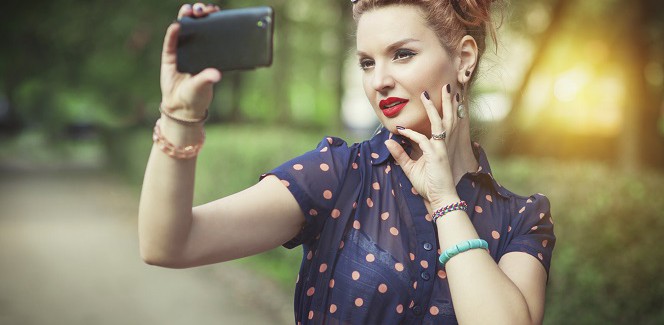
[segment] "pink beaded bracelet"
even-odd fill
[[[433,221],[435,224],[437,220],[445,215],[450,212],[460,210],[467,211],[467,203],[464,201],[460,201],[443,207],[437,210],[433,213]]]
[[[153,140],[156,145],[165,153],[169,156],[173,158],[182,159],[188,159],[196,157],[200,151],[202,147],[205,140],[205,133],[203,129],[201,129],[201,139],[199,143],[182,147],[177,146],[169,141],[162,135],[160,127],[160,119],[158,119],[155,124],[153,136]]]

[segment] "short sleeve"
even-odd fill
[[[514,216],[512,228],[513,235],[512,239],[508,244],[503,254],[511,252],[524,252],[533,256],[542,263],[547,273],[549,272],[552,255],[556,240],[554,233],[553,221],[550,210],[550,203],[547,197],[541,194],[537,194],[529,197],[525,203],[521,203],[522,207],[518,207],[518,215]]]
[[[350,153],[350,149],[342,139],[331,137],[327,137],[320,142],[317,148],[291,160],[285,163],[266,174],[262,175],[261,179],[268,175],[274,175],[287,187],[298,203],[305,217],[305,224],[298,235],[283,245],[287,248],[293,248],[309,241],[319,234],[325,221],[329,216],[340,193],[338,193],[348,168]]]

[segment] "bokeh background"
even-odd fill
[[[664,250],[660,249],[664,226],[664,2],[657,0],[513,0],[495,20],[500,21],[498,43],[488,51],[480,69],[480,77],[471,97],[474,138],[487,149],[495,174],[502,184],[519,194],[544,193],[551,199],[557,240],[548,286],[545,324],[664,324]],[[8,324],[109,323],[106,309],[93,304],[112,304],[116,301],[85,300],[66,318],[36,316],[43,306],[24,307],[24,303],[47,304],[59,298],[47,296],[42,289],[58,282],[49,271],[35,275],[18,264],[40,246],[58,245],[62,237],[43,237],[69,216],[48,212],[35,219],[26,212],[31,205],[44,205],[49,212],[58,204],[41,200],[59,194],[57,202],[104,201],[105,221],[119,219],[135,234],[135,208],[151,143],[151,127],[158,117],[160,52],[164,32],[183,2],[170,0],[150,1],[54,0],[6,3],[0,11],[0,217],[0,265],[0,320]],[[221,7],[273,6],[276,12],[275,55],[272,68],[224,74],[211,107],[207,141],[198,161],[195,200],[201,204],[252,185],[260,174],[314,147],[324,135],[340,136],[351,142],[369,138],[377,124],[359,82],[360,70],[354,57],[354,28],[349,1],[236,1],[217,1]],[[289,301],[302,252],[280,248],[236,262],[235,274],[264,278]],[[94,285],[98,276],[115,286],[137,287],[133,278],[104,276],[125,268],[143,271],[136,246],[127,250],[129,265],[95,270],[88,283]],[[81,233],[73,232],[65,236],[82,240],[72,243],[88,261],[108,253],[95,252]],[[98,230],[100,239],[106,230],[92,212],[73,223],[91,222],[91,227],[76,231]],[[137,307],[123,314],[140,313],[151,289],[161,296],[167,294],[151,287],[140,287],[149,292],[132,302]],[[265,285],[239,289],[246,295],[264,296]],[[201,311],[181,323],[202,324],[209,319]],[[162,313],[178,312],[177,290],[171,303],[164,304]],[[26,219],[43,231],[15,231]],[[39,266],[48,269],[75,261],[56,258],[53,263]],[[218,288],[219,278],[202,276],[210,288]],[[77,184],[66,189],[46,186],[44,182]],[[190,271],[170,271],[168,283]],[[179,323],[180,318],[169,317],[152,323]],[[210,266],[206,274],[218,274],[220,266]],[[130,209],[108,214],[118,204]],[[123,196],[122,204],[106,202]],[[85,288],[73,293],[84,297]],[[36,245],[26,251],[25,242]]]

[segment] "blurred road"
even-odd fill
[[[63,170],[39,171],[0,166],[0,324],[280,324],[293,324],[292,296],[278,289],[274,284],[259,277],[235,262],[186,270],[171,270],[145,265],[139,257],[136,219],[138,195],[112,177],[93,170]]]

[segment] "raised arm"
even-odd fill
[[[295,199],[281,182],[273,176],[269,176],[250,188],[235,194],[192,209],[196,158],[182,159],[170,157],[155,144],[151,151],[144,178],[139,207],[139,238],[141,255],[146,263],[167,267],[180,268],[196,266],[229,260],[255,254],[278,246],[295,236],[301,228],[304,218]],[[168,27],[163,48],[161,70],[162,109],[179,119],[194,120],[203,117],[210,104],[213,93],[213,85],[221,79],[221,73],[215,69],[209,68],[196,75],[179,73],[176,68],[176,54],[179,25],[174,23]],[[162,115],[160,126],[162,136],[170,142],[180,147],[199,143],[202,139],[202,123],[184,124]],[[188,16],[201,17],[220,9],[215,6],[206,6],[200,3],[182,6],[178,16]]]

